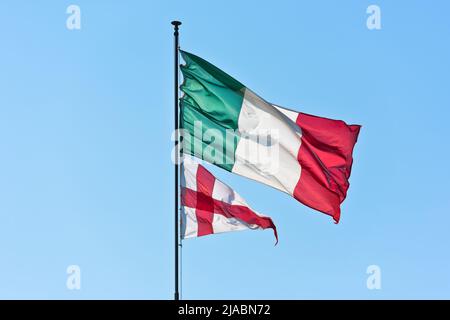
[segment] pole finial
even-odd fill
[[[177,36],[178,36],[178,33],[179,27],[182,23],[179,21],[175,20],[170,23],[174,26],[174,35]]]
[[[175,30],[178,30],[178,28],[182,23],[179,21],[175,20],[170,23],[174,26]]]

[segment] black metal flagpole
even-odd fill
[[[178,209],[179,205],[178,203],[179,199],[178,188],[179,169],[178,164],[179,157],[177,143],[177,139],[175,139],[175,184],[175,239],[175,283],[174,300],[179,300],[179,218]],[[179,100],[178,93],[178,87],[179,83],[178,78],[178,65],[179,34],[178,30],[181,23],[180,21],[172,21],[171,23],[174,27],[174,114],[175,134],[178,134],[179,125],[178,106]]]

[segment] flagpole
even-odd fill
[[[175,248],[174,246],[175,252],[175,283],[174,300],[179,300],[179,216],[178,211],[179,191],[178,187],[179,171],[178,163],[179,157],[177,145],[177,139],[175,139],[175,166],[174,164],[175,172],[175,211],[174,209],[175,217]],[[180,21],[172,21],[171,23],[174,27],[174,118],[175,134],[177,134],[179,127],[178,104],[178,87],[179,83],[178,78],[178,64],[179,34],[178,30],[181,23]]]

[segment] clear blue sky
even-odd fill
[[[449,127],[450,22],[448,1],[188,1],[9,1],[0,3],[0,298],[105,298],[172,299],[173,293],[173,167],[170,159],[173,110],[172,19],[182,20],[181,46],[219,66],[271,102],[297,110],[363,125],[355,152],[350,191],[343,206],[341,224],[335,225],[330,217],[307,208],[286,195],[265,186],[209,166],[216,175],[242,195],[255,210],[271,215],[278,227],[280,242],[275,248],[271,230],[229,233],[185,241],[183,253],[183,298],[272,298],[276,299],[331,298],[450,298],[450,260]],[[382,30],[370,31],[366,28],[366,8],[373,3],[381,7]],[[366,289],[366,267],[378,264],[382,273],[382,290]],[[66,267],[73,264],[81,266],[81,291],[66,289]],[[66,7],[73,3],[81,7],[81,30],[66,29]]]

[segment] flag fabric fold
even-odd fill
[[[188,157],[185,157],[181,166],[181,205],[182,210],[181,217],[181,232],[182,238],[190,238],[219,233],[252,229],[250,230],[272,228],[277,242],[278,239],[276,227],[271,218],[258,213],[250,208],[243,198],[228,186],[216,178],[204,167]]]
[[[360,125],[348,125],[343,121],[324,118],[297,112],[269,103],[247,88],[241,83],[210,63],[199,57],[184,51],[180,51],[186,63],[180,67],[184,77],[181,89],[184,93],[180,103],[181,115],[180,119],[181,127],[185,132],[183,139],[183,152],[193,155],[229,171],[265,184],[288,194],[307,206],[332,216],[337,224],[340,218],[340,204],[346,199],[353,159],[352,154],[360,129]]]

